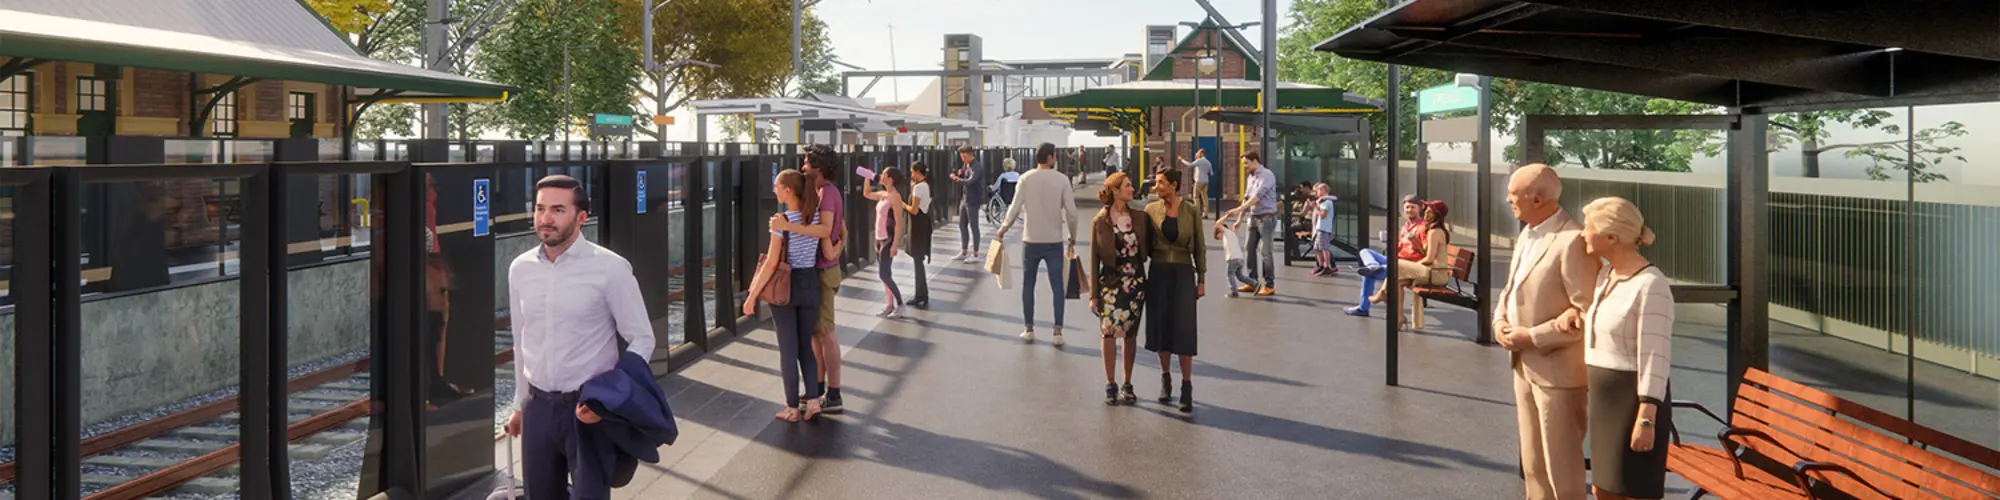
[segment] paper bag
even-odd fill
[[[996,239],[990,243],[987,255],[986,270],[996,275],[996,282],[1000,289],[1005,290],[1011,289],[1011,273],[1009,273],[1004,252],[1005,247],[1004,242]]]

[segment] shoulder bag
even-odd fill
[[[759,293],[758,299],[770,305],[779,307],[788,306],[791,299],[791,275],[792,267],[784,256],[789,255],[789,240],[791,233],[787,230],[782,237],[781,251],[776,270]],[[759,257],[760,265],[764,259],[774,258],[768,253]]]

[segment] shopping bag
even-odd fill
[[[1004,242],[997,239],[990,243],[987,255],[986,270],[996,275],[996,282],[1000,289],[1004,290],[1011,289],[1011,273],[1009,273],[1004,252],[1005,247]]]
[[[1065,295],[1067,299],[1077,299],[1082,298],[1084,289],[1088,279],[1083,266],[1079,257],[1071,253],[1066,261],[1066,273]]]

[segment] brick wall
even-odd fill
[[[49,92],[53,97],[53,114],[64,114],[69,113],[68,99],[74,88],[74,83],[68,71],[68,64],[57,62],[47,66],[53,66],[54,88],[48,89],[37,88],[36,92]]]
[[[253,120],[258,121],[280,121],[285,120],[288,101],[288,94],[283,81],[266,80],[253,84],[254,92],[255,110]],[[238,104],[250,104],[242,100],[240,95]]]
[[[216,244],[219,233],[218,221],[207,216],[207,197],[215,195],[217,185],[211,180],[179,180],[159,183],[164,184],[163,217],[162,222],[165,226],[166,248],[173,249]]]
[[[1171,60],[1173,65],[1173,77],[1178,79],[1206,77],[1214,79],[1214,75],[1205,75],[1200,72],[1199,55],[1208,48],[1207,35],[1195,39],[1179,52],[1176,52],[1177,58]],[[1221,40],[1222,35],[1218,34],[1217,38],[1222,51],[1222,57],[1220,73],[1224,79],[1244,79],[1246,74],[1246,59],[1226,42]]]
[[[320,108],[319,118],[322,123],[335,123],[335,135],[339,136],[345,124],[342,120],[341,106],[345,98],[345,87],[330,84],[326,84],[319,95],[317,104]]]
[[[178,135],[188,135],[185,119],[189,106],[188,73],[175,71],[147,69],[134,69],[133,74],[133,81],[125,83],[133,87],[133,116],[160,118],[176,118],[182,121],[178,126]]]

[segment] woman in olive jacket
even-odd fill
[[[1163,371],[1160,403],[1172,402],[1172,377],[1168,368],[1170,355],[1178,355],[1182,376],[1179,410],[1185,414],[1193,411],[1191,375],[1192,358],[1197,354],[1196,300],[1205,295],[1205,278],[1207,249],[1202,217],[1198,209],[1180,195],[1181,171],[1169,170],[1157,174],[1154,191],[1161,199],[1144,208],[1151,223],[1152,246],[1146,294],[1151,307],[1146,308],[1146,348],[1158,353]]]

